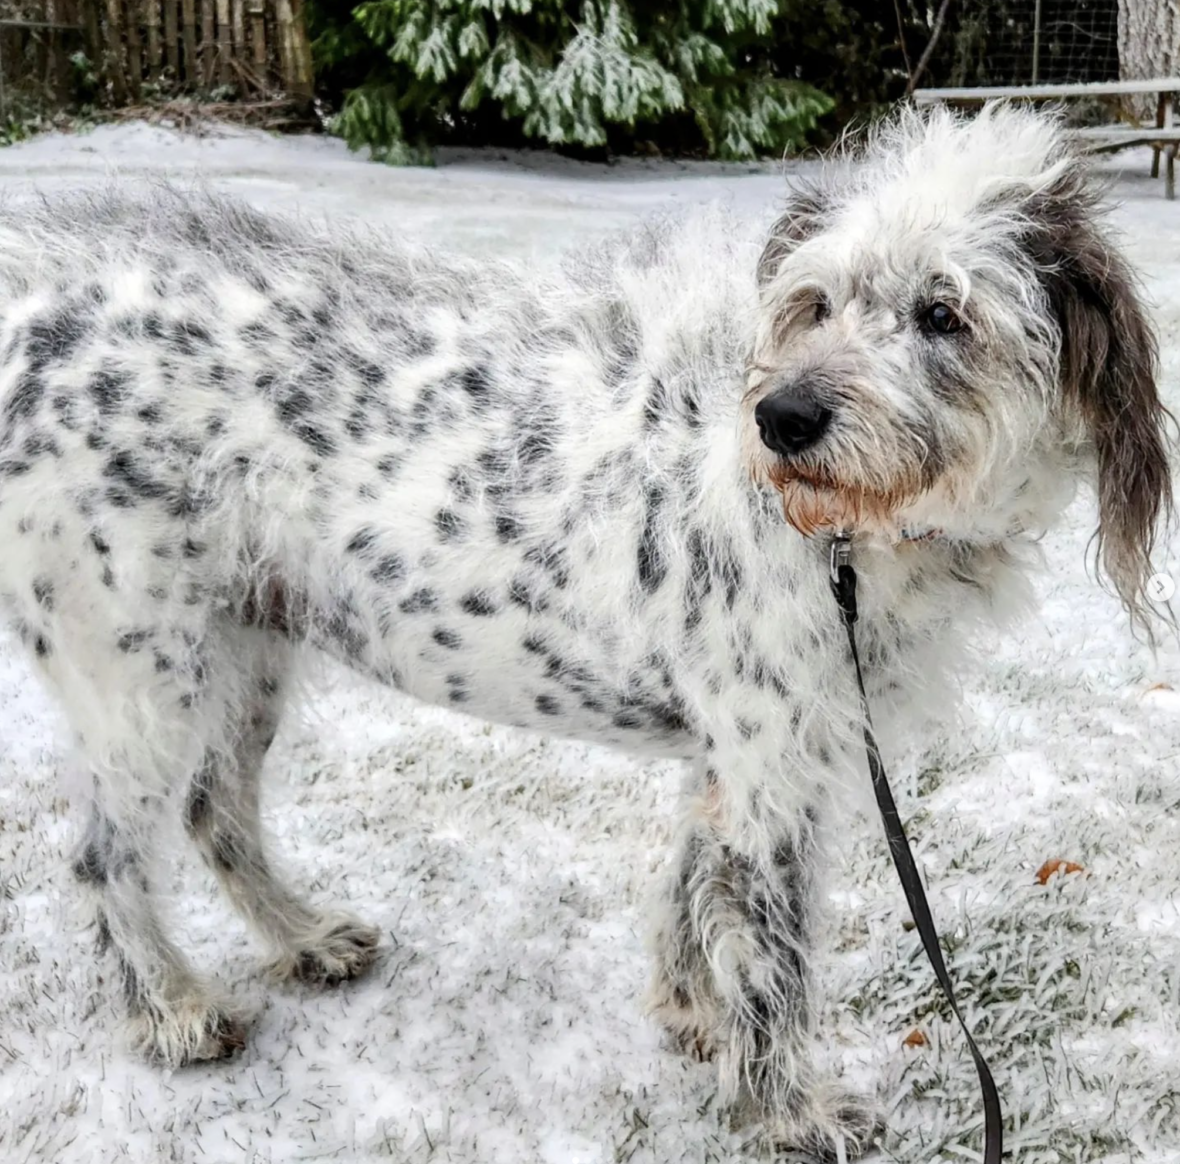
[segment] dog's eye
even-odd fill
[[[829,302],[825,297],[821,296],[815,300],[814,309],[814,322],[821,323],[829,317],[831,313],[831,307]]]
[[[922,327],[927,331],[942,335],[949,335],[961,331],[965,325],[961,317],[953,308],[942,302],[937,302],[927,308],[921,315],[919,321]]]

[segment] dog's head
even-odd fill
[[[1130,271],[1100,224],[1094,187],[1055,118],[996,105],[971,121],[941,110],[923,116],[908,110],[876,132],[861,154],[794,196],[773,230],[759,263],[760,314],[743,422],[752,472],[781,491],[788,520],[808,534],[823,527],[941,530],[953,537],[998,540],[1018,530],[1043,528],[1058,515],[1078,475],[1093,474],[1099,500],[1098,544],[1102,566],[1129,609],[1140,612],[1157,520],[1171,502],[1162,406],[1155,387],[1156,346]]]

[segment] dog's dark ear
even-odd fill
[[[1156,385],[1158,358],[1155,334],[1141,302],[1133,273],[1096,220],[1096,200],[1082,166],[1072,167],[1030,207],[1032,252],[1061,334],[1060,371],[1064,406],[1080,416],[1097,461],[1099,525],[1096,537],[1099,564],[1136,623],[1151,633],[1144,590],[1152,571],[1150,560],[1160,519],[1171,513],[1171,485],[1166,446],[1166,426],[1171,419],[1160,400]]]
[[[819,189],[813,187],[805,188],[801,187],[792,191],[784,211],[771,230],[769,238],[762,252],[757,269],[757,283],[760,290],[773,280],[780,268],[783,261],[799,244],[819,231],[822,227],[826,209],[825,199]]]

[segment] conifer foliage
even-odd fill
[[[807,83],[774,75],[774,36],[784,0],[409,0],[366,0],[355,7],[337,0],[313,0],[310,13],[320,78],[343,99],[335,127],[354,148],[366,146],[388,161],[421,161],[438,142],[473,140],[584,149],[628,150],[649,141],[663,151],[736,159],[777,152],[801,143],[832,101]]]

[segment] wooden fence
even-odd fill
[[[58,107],[69,104],[83,88],[92,90],[100,101],[117,105],[136,104],[150,97],[187,93],[207,96],[221,91],[247,101],[285,96],[298,105],[310,105],[313,89],[311,54],[303,13],[303,0],[0,0],[0,114],[18,98]]]

